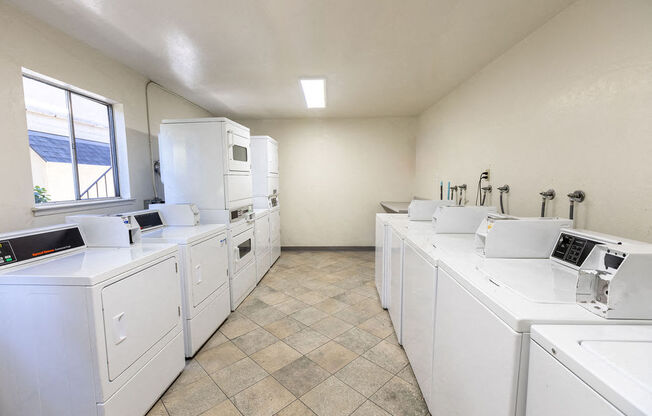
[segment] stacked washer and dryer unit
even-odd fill
[[[255,253],[254,222],[251,164],[251,142],[249,129],[226,118],[213,118],[163,120],[159,140],[162,180],[165,187],[166,204],[193,203],[198,206],[203,224],[227,224],[231,310],[235,310],[257,284]]]
[[[253,197],[255,212],[256,256],[258,282],[269,269],[280,256],[280,233],[279,174],[278,141],[268,136],[251,136],[252,161]]]

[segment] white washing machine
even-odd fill
[[[375,284],[380,298],[381,306],[385,309],[389,308],[387,300],[389,288],[388,284],[389,278],[389,267],[391,249],[389,245],[391,229],[387,223],[389,214],[380,213],[376,214],[375,227]]]
[[[538,325],[532,327],[531,338],[527,409],[527,416],[546,416],[550,415],[569,416],[580,415],[605,416],[642,416],[652,414],[652,326],[572,326]]]
[[[595,246],[618,238],[574,230],[566,230],[561,233],[549,259],[486,259],[474,253],[473,244],[440,257],[435,312],[432,391],[429,406],[432,414],[493,416],[524,415],[526,409],[530,326],[536,324],[554,324],[607,325],[642,324],[652,321],[604,319],[576,303],[576,286],[579,268]]]
[[[257,284],[255,250],[254,223],[253,208],[250,206],[245,208],[231,211],[231,222],[227,225],[229,256],[229,272],[231,295],[231,310],[235,310],[239,305],[253,290]]]
[[[231,312],[228,270],[228,249],[226,225],[208,224],[199,224],[199,210],[193,204],[154,204],[151,209],[120,215],[133,215],[140,226],[143,243],[175,243],[179,249],[182,285],[185,349],[186,357],[192,357],[226,319]]]
[[[76,224],[58,226],[6,234],[0,236],[0,325],[0,413],[4,416],[76,416],[81,415],[116,416],[145,414],[182,370],[185,364],[181,312],[181,289],[176,246],[160,244],[141,244],[118,248],[88,248],[82,233]]]
[[[455,234],[444,237],[438,234],[436,248],[433,244],[434,235],[430,223],[410,221],[397,223],[392,231],[392,242],[390,315],[397,326],[397,335],[411,364],[420,389],[427,404],[431,405],[431,388],[433,376],[432,368],[436,302],[438,295],[439,258],[450,250],[455,250],[459,245],[466,246],[475,238],[470,234]]]
[[[402,310],[403,288],[403,279],[404,239],[395,229],[389,227],[387,240],[388,246],[389,258],[387,262],[388,267],[385,285],[388,288],[384,291],[386,296],[385,301],[399,344],[402,344]]]
[[[271,251],[270,228],[270,209],[254,209],[254,225],[255,247],[256,269],[257,283],[260,282],[271,266]]]

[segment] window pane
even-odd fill
[[[25,99],[35,203],[71,200],[75,200],[75,188],[70,147],[68,109],[65,91],[47,84],[24,77],[23,82]]]
[[[112,197],[116,196],[113,174],[108,106],[82,96],[71,93],[76,144],[80,193],[80,199]]]

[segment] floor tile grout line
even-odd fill
[[[368,287],[374,287],[368,283],[373,282],[373,276],[370,272],[368,275],[364,272],[360,274],[356,274],[356,279],[360,284],[353,288],[348,289],[337,286],[335,283],[345,280],[345,277],[335,281],[331,280],[320,279],[320,277],[301,278],[302,282],[299,282],[300,279],[293,278],[294,287],[302,287],[309,291],[319,292],[320,289],[325,289],[329,286],[346,291],[350,291],[357,294],[359,298],[358,302],[348,303],[343,308],[330,312],[316,307],[315,305],[319,304],[340,295],[341,293],[336,294],[338,295],[327,296],[319,302],[307,303],[293,295],[287,292],[283,289],[279,290],[274,287],[269,285],[265,280],[268,276],[272,276],[271,274],[265,277],[261,283],[260,287],[264,287],[271,291],[272,294],[281,293],[288,298],[280,302],[277,302],[272,305],[263,300],[258,296],[266,296],[263,294],[257,294],[253,293],[247,297],[244,302],[249,300],[250,296],[267,305],[266,307],[272,307],[284,316],[263,326],[250,317],[254,312],[248,314],[240,311],[236,307],[236,312],[240,313],[242,317],[253,323],[255,327],[245,333],[232,338],[227,337],[223,332],[222,335],[226,338],[226,342],[231,342],[231,344],[245,356],[231,365],[234,365],[246,358],[252,359],[258,366],[258,363],[250,357],[264,348],[248,354],[241,350],[234,341],[238,338],[246,335],[260,328],[269,333],[269,331],[264,327],[276,322],[288,318],[296,320],[292,315],[300,311],[311,307],[325,314],[326,315],[309,325],[297,320],[305,327],[285,337],[281,338],[272,333],[270,333],[276,340],[275,343],[282,342],[291,349],[295,351],[299,355],[298,359],[305,357],[317,366],[329,374],[329,378],[334,377],[349,388],[359,393],[365,399],[360,406],[358,406],[352,411],[354,412],[368,400],[371,401],[369,397],[339,378],[336,374],[352,362],[363,356],[368,351],[384,341],[386,341],[390,344],[395,345],[387,340],[391,335],[391,333],[383,337],[379,337],[375,334],[368,331],[360,327],[363,323],[371,319],[378,318],[383,313],[383,309],[377,312],[357,323],[351,323],[335,315],[342,311],[356,306],[364,302],[372,300],[378,301],[377,297],[368,296],[369,291]],[[332,342],[353,353],[355,357],[342,367],[333,372],[331,372],[309,358],[307,355],[329,343]],[[327,341],[321,345],[309,351],[304,354],[293,347],[286,342],[286,338],[309,328],[324,337]],[[379,340],[368,348],[366,348],[360,355],[355,351],[353,351],[336,341],[337,338],[354,329],[368,333]],[[333,337],[314,328],[314,326],[330,317],[345,323],[351,327],[342,332],[337,334]],[[276,306],[290,301],[300,302],[306,306],[301,309],[288,314],[276,307]],[[349,264],[337,271],[333,272],[325,272],[326,274],[342,272],[347,269],[359,268],[364,266],[359,265],[355,265],[355,261],[361,261],[362,256],[352,256]],[[312,271],[299,272],[307,276],[314,272],[322,273],[324,271],[319,268],[313,267]],[[392,376],[388,382],[395,378],[407,365],[401,368],[398,372],[388,371]],[[211,379],[211,381],[221,389],[212,378],[204,366],[198,362],[200,367]],[[248,387],[235,393],[231,397],[225,396],[229,400],[235,405],[234,401],[232,400],[235,396],[250,387]],[[269,373],[265,370],[266,378],[270,376],[282,385],[278,379],[274,375],[274,373]],[[312,289],[301,284],[310,281],[315,281]],[[296,400],[298,400],[305,405],[303,401],[298,398],[292,394],[295,399],[283,409],[292,404]],[[387,384],[387,382],[370,394],[370,397]],[[363,267],[373,266],[372,260],[366,260],[367,266]],[[277,281],[282,282],[282,277],[269,282],[273,283]],[[404,378],[399,377],[402,381],[407,382]],[[322,288],[313,288],[322,285]],[[386,368],[378,366],[386,370]],[[291,268],[286,269],[291,271]],[[373,404],[378,404],[372,401]],[[381,406],[382,409],[387,410]],[[297,262],[295,268],[297,264],[301,265]],[[327,265],[323,267],[329,267]],[[290,365],[291,363],[285,364]],[[168,409],[164,406],[166,410]]]

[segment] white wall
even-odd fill
[[[281,223],[282,223],[282,246],[374,246],[374,213],[383,211],[378,203],[382,200],[406,201],[411,199],[413,191],[416,118],[371,118],[367,119],[294,119],[272,120],[244,120],[238,121],[250,128],[252,135],[270,135],[279,141]]]
[[[432,196],[439,180],[469,184],[469,199],[473,199],[478,176],[483,169],[490,167],[492,185],[510,184],[511,213],[518,215],[537,215],[540,207],[539,191],[552,187],[558,194],[552,205],[551,214],[568,216],[568,201],[565,194],[576,189],[583,189],[588,197],[578,210],[577,226],[637,239],[652,241],[652,88],[652,3],[648,0],[583,0],[572,5],[437,103],[420,116],[416,158],[417,195]]]
[[[2,84],[0,91],[0,161],[3,191],[0,200],[0,233],[33,226],[52,224],[63,221],[62,214],[34,217],[32,213],[33,202],[30,160],[22,85],[21,66],[83,89],[104,96],[121,104],[117,107],[121,113],[117,119],[117,125],[123,124],[126,131],[126,149],[121,149],[124,159],[128,159],[128,171],[120,174],[128,177],[129,187],[124,183],[120,185],[136,202],[131,205],[92,211],[97,213],[120,211],[142,207],[142,200],[153,196],[150,174],[150,164],[145,107],[145,92],[146,78],[84,44],[0,1],[0,77]],[[150,87],[151,108],[152,112],[151,123],[155,132],[162,117],[201,117],[211,114],[178,97]]]

